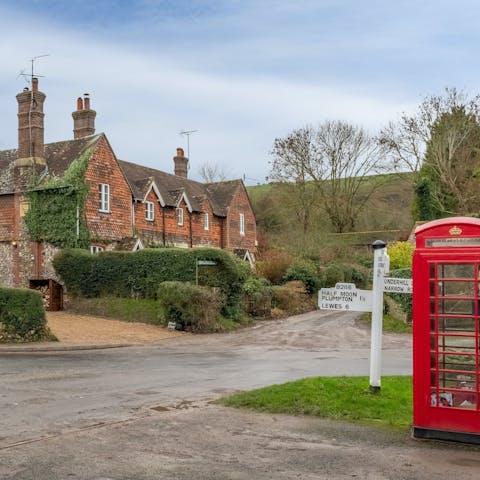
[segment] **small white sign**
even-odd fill
[[[390,260],[389,255],[385,252],[384,254],[378,257],[378,266],[377,264],[378,270],[378,274],[382,274],[384,275],[389,273],[390,264]]]
[[[322,288],[319,292],[318,303],[320,309],[336,310],[343,311],[359,311],[370,312],[372,309],[372,290],[361,290],[356,288],[355,284],[351,283],[337,283],[334,288]]]
[[[168,322],[168,324],[167,328],[170,330],[175,330],[176,328],[176,322],[170,322],[172,321]]]
[[[412,279],[408,278],[404,278],[384,277],[384,292],[401,293],[412,293],[412,283],[413,285]]]

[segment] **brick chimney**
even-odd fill
[[[80,96],[77,100],[77,110],[72,113],[72,115],[74,122],[74,139],[82,138],[91,135],[95,134],[95,123],[96,111],[90,109],[90,101],[89,94],[85,92],[83,100]]]
[[[18,149],[17,158],[15,162],[15,178],[16,190],[23,190],[31,184],[34,175],[39,173],[45,168],[46,164],[44,156],[44,118],[43,107],[46,96],[44,93],[38,90],[38,78],[32,77],[32,90],[26,88],[16,96],[18,104]]]
[[[173,158],[174,162],[174,174],[181,177],[186,178],[188,177],[188,158],[184,156],[184,150],[181,148],[177,148],[177,153],[175,157]]]
[[[32,91],[27,88],[16,96],[18,104],[18,159],[29,158],[44,158],[44,118],[43,107],[46,95],[38,90],[38,79],[34,77],[32,80]]]

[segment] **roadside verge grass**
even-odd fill
[[[382,387],[379,393],[370,392],[368,377],[315,377],[273,386],[233,395],[219,400],[220,404],[231,407],[250,409],[261,412],[276,413],[295,415],[308,415],[365,424],[391,427],[402,430],[408,429],[412,422],[412,381],[410,376],[384,376],[382,380]]]

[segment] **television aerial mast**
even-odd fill
[[[189,137],[194,133],[198,132],[198,130],[194,129],[196,130],[184,130],[179,132],[180,135],[188,137],[187,138],[187,157],[190,161],[189,144]]]

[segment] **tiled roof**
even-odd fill
[[[209,200],[212,206],[214,214],[220,216],[226,216],[228,206],[236,190],[241,182],[241,180],[237,180],[208,184],[204,184],[182,177],[167,173],[162,171],[125,161],[119,160],[119,164],[132,190],[134,197],[139,200],[143,200],[153,180],[158,188],[161,196],[167,206],[176,206],[181,198],[182,194],[185,193],[194,211],[203,211],[202,205],[206,198]]]
[[[52,143],[45,145],[45,157],[47,164],[49,173],[56,176],[61,177],[75,159],[79,158],[84,151],[98,141],[102,134],[98,134],[79,139]],[[14,181],[13,174],[14,162],[17,157],[17,148],[10,150],[0,151],[0,194],[12,193],[14,189]]]
[[[241,180],[235,180],[223,182],[204,184],[185,178],[154,169],[129,162],[118,160],[119,165],[122,170],[136,200],[143,200],[149,189],[154,181],[165,204],[173,207],[177,206],[183,194],[185,194],[193,211],[202,211],[205,200],[209,201],[216,216],[226,216],[228,207],[237,189],[241,184]],[[73,140],[45,144],[45,157],[50,174],[61,177],[75,159],[79,158],[85,150],[94,145],[105,134],[102,133]],[[13,167],[17,154],[17,149],[0,151],[0,194],[12,193],[14,189],[13,178]]]
[[[236,191],[243,181],[239,180],[232,180],[230,181],[226,181],[214,183],[206,184],[204,186],[210,197],[216,203],[216,207],[219,212],[218,214],[221,216],[227,216],[227,209],[231,202]]]

